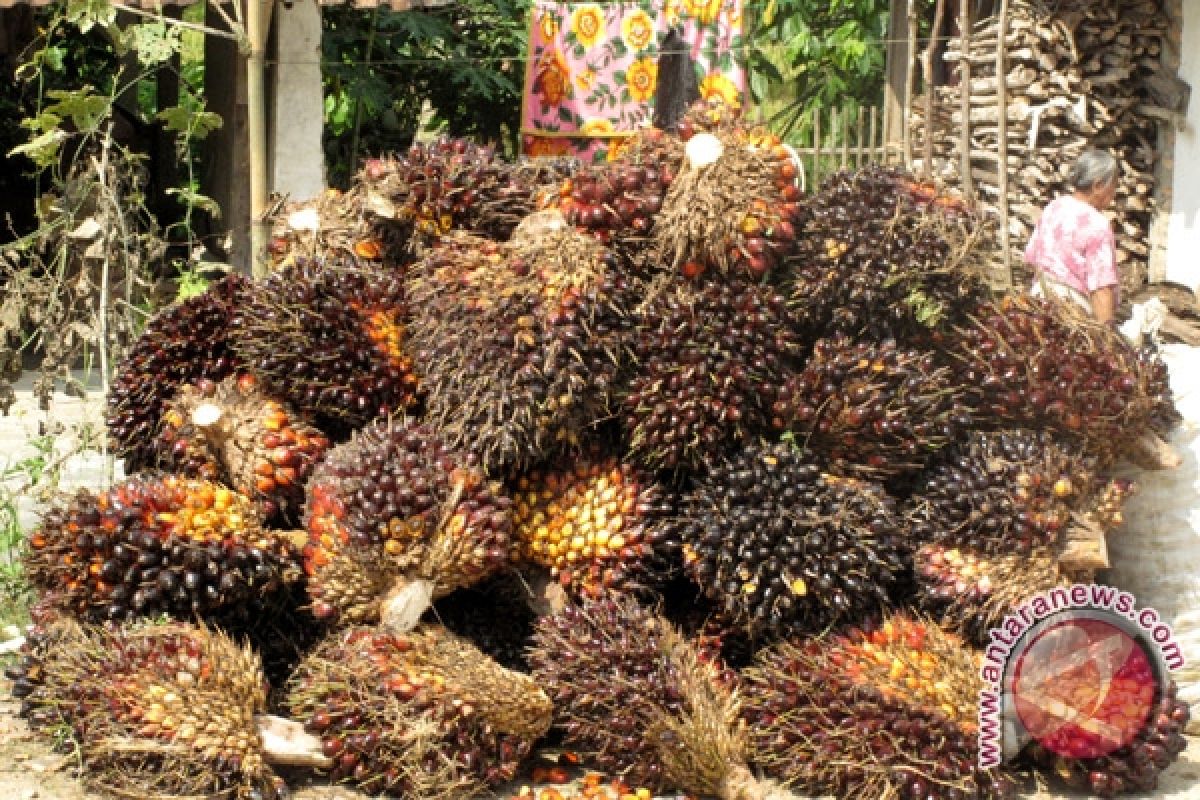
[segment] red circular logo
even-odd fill
[[[1045,627],[1025,646],[1012,672],[1012,693],[1017,714],[1026,732],[1046,748],[1067,758],[1100,758],[1128,744],[1144,728],[1160,688],[1150,655],[1141,641],[1111,622],[1093,618],[1068,618]]]

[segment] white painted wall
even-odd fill
[[[294,0],[290,6],[278,2],[274,10],[276,42],[272,110],[271,151],[273,155],[270,179],[271,190],[288,196],[294,201],[302,201],[318,196],[325,189],[325,167],[322,143],[323,107],[320,61],[321,13],[316,0]]]
[[[1183,0],[1183,26],[1180,77],[1191,85],[1192,91],[1187,117],[1186,129],[1176,134],[1172,209],[1168,226],[1166,278],[1170,281],[1185,285],[1195,290],[1200,289],[1200,0]]]

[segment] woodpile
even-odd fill
[[[912,152],[926,170],[979,195],[980,200],[997,211],[1009,235],[1011,266],[996,273],[1020,286],[1030,278],[1021,256],[1042,207],[1067,188],[1065,180],[1072,161],[1087,147],[1104,148],[1120,158],[1121,180],[1113,212],[1122,285],[1129,292],[1146,284],[1150,250],[1149,233],[1155,211],[1160,127],[1179,119],[1177,109],[1186,102],[1187,86],[1164,69],[1162,59],[1170,18],[1157,0],[1065,0],[1050,7],[1031,0],[1011,0],[997,13],[963,27],[967,34],[952,36],[942,57],[957,73],[957,85],[936,87],[933,95],[912,103]]]

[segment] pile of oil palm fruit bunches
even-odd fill
[[[403,798],[464,798],[528,778],[540,747],[566,747],[583,767],[641,792],[744,798],[813,794],[905,800],[1007,798],[1041,778],[1105,796],[1150,789],[1183,749],[1188,712],[1168,680],[1141,703],[1127,735],[1103,753],[1032,743],[996,767],[979,766],[981,648],[1017,607],[1035,594],[1093,577],[1066,553],[1080,535],[1117,531],[1131,485],[1111,478],[1118,460],[1177,420],[1162,360],[1067,307],[990,289],[981,270],[993,241],[990,221],[946,190],[884,165],[839,174],[804,194],[789,149],[725,105],[695,106],[674,133],[644,128],[605,163],[508,162],[470,141],[446,139],[366,163],[352,188],[279,212],[263,279],[231,274],[154,316],[120,363],[107,402],[108,437],[128,477],[55,503],[29,539],[26,566],[38,593],[30,637],[8,677],[30,723],[51,735],[69,732],[89,785],[125,796],[283,798],[289,781],[324,780]]]

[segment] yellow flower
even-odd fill
[[[652,41],[654,37],[654,24],[649,15],[643,10],[639,8],[624,16],[621,23],[622,36],[627,46],[632,50],[637,51],[645,49]]]
[[[686,13],[690,16],[695,18],[700,25],[710,25],[715,22],[720,13],[723,0],[683,0]]]
[[[538,66],[535,82],[535,90],[542,98],[544,103],[548,105],[558,105],[571,90],[567,63],[561,53],[556,49],[545,51]]]
[[[635,101],[640,102],[646,101],[652,98],[656,89],[657,81],[657,63],[651,58],[641,58],[634,61],[629,67],[626,74],[626,81],[631,98]]]
[[[589,67],[583,70],[575,76],[575,82],[581,92],[587,92],[591,90],[595,82],[596,74],[594,70]]]
[[[580,129],[581,135],[588,136],[595,136],[611,133],[615,130],[611,120],[600,118],[593,118],[584,122]]]
[[[547,11],[542,13],[539,19],[539,26],[542,39],[548,42],[552,41],[558,35],[559,29],[557,18]]]
[[[572,29],[579,42],[586,50],[594,46],[601,38],[605,32],[604,16],[601,8],[597,5],[590,3],[579,7],[572,13]]]
[[[680,6],[681,0],[666,0],[663,7],[662,18],[668,27],[678,24],[680,15]]]
[[[622,156],[623,152],[627,149],[633,137],[627,137],[623,138],[616,138],[608,140],[608,148],[606,154],[606,160],[610,162],[618,161]]]
[[[571,152],[570,140],[565,138],[526,136],[526,153],[532,157],[546,157],[566,155]]]
[[[740,103],[740,92],[734,83],[723,74],[714,72],[708,74],[701,82],[699,88],[701,97],[706,100],[715,97],[720,98],[726,105],[736,108]]]

